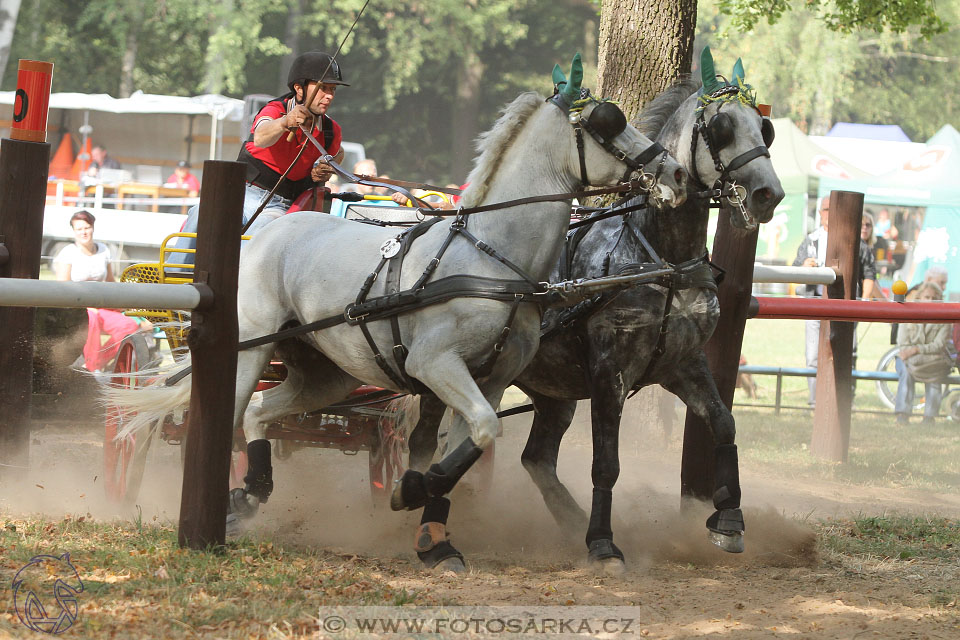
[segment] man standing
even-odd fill
[[[793,266],[816,267],[825,266],[829,216],[829,197],[824,197],[820,203],[820,220],[821,226],[808,235],[799,246]],[[859,253],[859,270],[857,296],[867,300],[872,299],[876,283],[876,265],[874,256],[867,245],[861,238]],[[820,327],[820,320],[806,320],[805,325],[805,358],[807,367],[817,369]],[[805,285],[802,290],[802,295],[809,297],[820,297],[824,296],[823,285]],[[809,403],[811,407],[815,404],[816,378],[808,377]],[[855,369],[857,347],[856,335],[854,331],[853,364]]]

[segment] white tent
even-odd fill
[[[195,173],[204,159],[235,159],[241,139],[240,123],[243,116],[244,101],[217,95],[186,97],[145,94],[138,91],[128,98],[118,99],[105,94],[53,93],[50,97],[48,123],[48,140],[55,149],[63,134],[69,132],[77,142],[83,139],[85,129],[94,143],[104,146],[110,155],[131,171],[142,165],[173,167],[180,159],[194,163]],[[0,92],[0,104],[14,106],[15,91]],[[10,120],[0,120],[0,135],[9,136]]]

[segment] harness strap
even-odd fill
[[[472,234],[466,230],[465,226],[458,231],[473,243],[475,247],[509,268],[516,273],[526,281],[537,287],[540,283],[528,275],[518,266],[500,254],[492,247],[478,239]]]
[[[579,123],[574,125],[576,136],[576,141],[578,152],[581,176],[581,182],[583,186],[587,186],[590,184],[587,176],[587,170],[585,160],[585,147],[584,143],[582,123]]]
[[[511,328],[520,304],[523,300],[523,296],[518,295],[515,299],[511,307],[508,317],[499,337],[490,354],[481,364],[473,375],[476,378],[482,378],[490,375],[500,354],[503,350],[506,342],[511,332]]]

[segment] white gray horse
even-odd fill
[[[294,338],[241,351],[238,357],[235,421],[243,423],[250,465],[245,488],[230,495],[232,516],[251,516],[273,490],[269,443],[265,438],[266,425],[283,416],[316,410],[343,399],[362,382],[402,391],[421,384],[456,412],[448,454],[415,482],[405,482],[394,494],[394,506],[425,509],[416,549],[425,565],[462,569],[462,555],[447,541],[445,526],[450,502],[445,496],[498,433],[496,410],[504,390],[533,358],[539,343],[541,308],[528,297],[485,295],[482,289],[546,281],[558,259],[570,219],[569,199],[511,206],[434,224],[402,249],[402,270],[393,285],[402,292],[416,288],[426,270],[433,269],[427,284],[469,280],[463,292],[454,285],[441,302],[404,311],[393,328],[389,319],[372,320],[378,307],[358,307],[350,321]],[[467,208],[534,196],[571,193],[587,185],[612,186],[642,170],[637,163],[654,144],[630,125],[612,103],[595,101],[580,86],[579,54],[569,80],[555,68],[553,99],[526,92],[506,107],[493,129],[479,138],[479,156],[461,203]],[[284,217],[265,227],[241,253],[238,297],[240,341],[342,314],[366,285],[371,303],[392,292],[389,277],[370,277],[378,262],[390,255],[397,231],[348,221],[310,211]],[[113,394],[110,399],[140,412],[124,433],[155,421],[189,401],[189,381],[177,385]],[[687,174],[666,152],[656,153],[653,166],[659,165],[657,190],[669,206],[681,205],[685,198]],[[283,384],[262,393],[261,402],[249,402],[262,372],[273,356],[284,359],[289,373]],[[452,226],[465,224],[470,235],[450,232]],[[385,356],[374,355],[370,342]]]

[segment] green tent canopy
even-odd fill
[[[948,123],[928,140],[923,151],[905,162],[899,169],[880,176],[850,180],[824,178],[820,182],[818,194],[822,197],[834,189],[864,193],[865,204],[926,207],[926,214],[913,253],[913,271],[908,281],[912,284],[921,281],[928,267],[935,265],[946,267],[949,275],[948,290],[960,290],[960,133]]]

